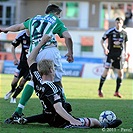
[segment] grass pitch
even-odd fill
[[[115,80],[106,80],[106,81],[103,87],[104,97],[105,98],[99,98],[97,94],[97,90],[99,82],[99,80],[95,79],[87,79],[68,77],[63,77],[63,84],[65,89],[65,93],[68,101],[72,104],[73,109],[72,114],[77,117],[93,117],[98,118],[100,113],[104,110],[111,110],[115,113],[118,118],[122,119],[123,123],[119,128],[113,129],[62,129],[52,128],[50,127],[46,124],[35,124],[19,125],[15,124],[11,125],[5,124],[3,123],[5,119],[10,117],[15,110],[17,106],[17,104],[10,104],[10,100],[5,101],[4,99],[4,95],[10,90],[10,84],[12,80],[13,76],[14,75],[6,75],[0,74],[0,128],[0,133],[76,133],[93,133],[114,132],[125,132],[123,133],[133,132],[133,100],[132,102],[133,94],[133,80],[131,79],[124,79],[120,91],[123,96],[123,98],[121,99],[113,96],[115,89]],[[35,114],[41,113],[42,110],[40,102],[34,92],[34,94],[33,95],[27,104],[24,111],[22,112],[26,115],[24,116],[29,116]],[[18,104],[21,94],[20,94],[17,99]]]

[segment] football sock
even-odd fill
[[[18,86],[16,89],[16,90],[12,97],[15,98],[18,96],[21,91],[22,91],[23,87]]]
[[[44,123],[48,122],[47,118],[46,120],[44,116],[46,115],[43,114],[37,114],[39,115],[29,116],[31,117],[26,117],[27,123],[32,123],[36,122],[40,123]]]
[[[12,87],[11,92],[14,92],[16,88],[17,84],[15,83],[16,84],[11,84],[11,89]]]
[[[100,79],[99,89],[97,90],[101,90],[104,83],[106,79],[106,77],[102,77],[102,75]]]
[[[15,112],[19,112],[17,113],[21,114],[23,109],[24,109],[24,107],[26,104],[28,100],[29,100],[33,93],[34,89],[31,85],[27,84],[26,87],[25,87],[19,102],[19,104],[15,111]]]
[[[122,83],[122,79],[118,77],[117,76],[116,85],[116,91],[117,93]]]

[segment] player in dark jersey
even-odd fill
[[[104,52],[107,57],[105,65],[105,69],[101,77],[98,90],[98,95],[101,97],[103,97],[102,87],[107,76],[110,68],[112,67],[112,68],[116,69],[118,76],[116,80],[116,89],[114,95],[115,96],[121,98],[122,96],[119,92],[120,87],[122,83],[123,75],[123,68],[126,56],[127,56],[127,52],[128,53],[126,48],[128,39],[126,31],[124,31],[122,27],[123,25],[123,19],[119,17],[117,19],[116,17],[115,23],[116,27],[111,28],[105,32],[104,36],[102,38],[101,42]],[[103,42],[107,39],[108,39],[108,45]]]
[[[108,128],[109,127],[115,127],[119,126],[122,122],[122,121],[117,119],[111,123],[101,123],[95,118],[77,118],[73,117],[70,113],[72,110],[71,105],[65,101],[62,91],[61,87],[56,84],[52,81],[54,81],[55,72],[54,65],[53,61],[48,59],[44,59],[36,63],[36,57],[40,49],[44,43],[46,43],[50,36],[44,35],[41,41],[33,50],[30,55],[28,59],[28,62],[32,76],[33,81],[34,83],[34,87],[36,94],[39,98],[42,104],[43,108],[43,113],[29,117],[21,117],[18,119],[13,118],[13,116],[5,121],[5,123],[18,123],[23,124],[36,122],[43,123],[48,123],[50,126],[64,128],[88,128],[93,127],[97,128],[102,127]]]
[[[16,98],[18,95],[22,90],[26,82],[26,81],[30,79],[29,67],[27,63],[27,59],[26,55],[27,55],[29,49],[30,43],[29,31],[27,30],[23,30],[25,31],[20,32],[18,35],[12,43],[12,52],[14,59],[14,65],[18,65],[14,74],[14,76],[13,80],[11,84],[11,88],[13,88],[5,95],[4,99],[6,100],[9,99],[12,94],[12,97],[10,101],[10,103],[16,103]],[[18,61],[18,60],[15,53],[15,48],[21,44],[22,45],[22,49],[20,57],[20,61]],[[19,82],[19,84],[17,87],[18,82]],[[19,81],[20,80],[20,83]]]

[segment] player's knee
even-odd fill
[[[23,87],[25,85],[26,81],[25,79],[24,79],[20,81],[19,86]]]
[[[103,73],[102,76],[102,77],[106,78],[109,73],[109,69],[106,68]]]

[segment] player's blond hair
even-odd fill
[[[46,75],[47,75],[51,73],[51,69],[54,69],[54,65],[52,60],[45,59],[38,62],[38,70],[42,76],[43,74]]]

